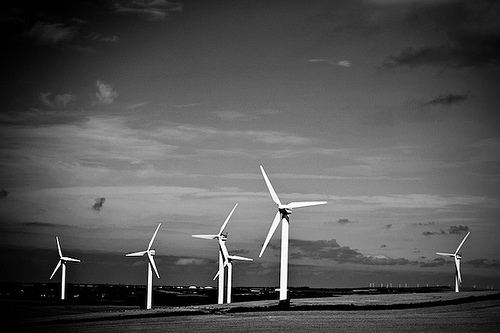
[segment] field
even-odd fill
[[[230,305],[213,305],[157,308],[148,311],[130,307],[108,306],[72,306],[56,304],[30,304],[10,302],[2,304],[2,313],[7,315],[3,321],[8,331],[23,332],[133,332],[141,331],[156,332],[250,332],[275,330],[280,331],[305,332],[337,331],[348,332],[500,332],[500,292],[478,292],[379,295],[348,295],[335,297],[293,300],[288,308],[279,307],[277,301],[265,301],[234,303]]]

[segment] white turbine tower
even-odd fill
[[[62,251],[59,240],[60,239],[56,236],[56,240],[59,256],[59,260],[51,276],[50,275],[50,280],[54,276],[58,269],[62,266],[62,270],[61,275],[62,273],[61,282],[61,300],[65,300],[66,298],[66,263],[69,262],[81,262],[81,260],[74,258],[63,256]]]
[[[222,234],[229,221],[233,213],[238,205],[238,203],[236,203],[224,222],[221,227],[218,234],[214,235],[192,235],[192,237],[204,239],[215,240],[215,239],[219,240],[219,245],[221,241],[227,241],[227,234]],[[219,266],[218,273],[219,271],[218,280],[218,304],[223,304],[224,294],[224,258],[222,257],[222,253],[219,249],[219,253],[218,266]]]
[[[273,200],[278,205],[278,210],[273,221],[260,253],[259,256],[261,258],[269,242],[280,222],[282,222],[281,245],[281,256],[280,279],[280,286],[279,301],[288,301],[287,285],[288,283],[288,253],[289,231],[289,216],[292,212],[292,208],[300,208],[326,204],[326,201],[300,202],[293,202],[286,204],[282,204],[277,195],[261,164],[260,168],[269,191]]]
[[[162,223],[159,223],[149,243],[147,250],[126,254],[126,256],[131,257],[141,257],[147,254],[148,260],[148,271],[147,286],[147,290],[146,309],[151,309],[152,307],[153,278],[152,271],[154,271],[158,279],[160,278],[154,259],[155,249],[151,249],[152,245],[160,227]]]
[[[227,299],[226,303],[231,303],[232,299],[232,273],[233,265],[232,260],[249,261],[253,261],[253,259],[234,255],[230,255],[225,244],[227,239],[218,238],[219,246],[219,250],[222,255],[223,261],[223,268],[227,266],[228,267],[227,282]],[[221,271],[219,270],[213,279],[214,281],[221,273]]]
[[[468,232],[456,250],[455,253],[448,253],[436,252],[437,255],[445,256],[449,257],[453,257],[455,262],[455,292],[459,292],[459,286],[462,282],[461,269],[461,262],[462,256],[459,252],[470,233],[471,232]]]

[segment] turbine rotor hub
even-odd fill
[[[280,212],[281,213],[285,215],[289,215],[292,214],[292,209],[287,207],[279,207],[278,209]]]

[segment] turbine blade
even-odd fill
[[[261,258],[268,244],[276,229],[281,221],[281,213],[278,211],[274,219],[270,229],[264,243],[260,253],[259,256]]]
[[[148,251],[142,251],[138,252],[130,253],[126,254],[126,256],[131,257],[140,257],[144,256],[147,252]]]
[[[464,238],[458,247],[455,252],[455,254],[459,254],[458,253],[466,240],[470,234],[470,231],[469,231]]]
[[[58,249],[58,251],[60,258],[63,257],[62,251],[59,240],[58,236],[56,236],[56,241]]]
[[[158,279],[160,278],[160,276],[157,269],[154,259],[150,252],[148,250],[147,254],[149,261],[149,262],[151,265]]]
[[[68,262],[81,262],[81,260],[79,259],[68,257],[62,257],[61,260]]]
[[[207,239],[211,240],[219,238],[218,237],[218,235],[192,235],[192,237],[196,238]]]
[[[286,207],[283,208],[292,208],[290,209],[296,208],[309,207],[311,206],[324,205],[328,203],[325,201],[314,201],[312,202],[292,202],[284,206]]]
[[[462,282],[462,280],[460,268],[460,259],[457,259],[455,256],[455,261],[456,271],[459,283],[461,284]]]
[[[253,259],[252,258],[248,258],[240,256],[233,255],[229,255],[228,258],[229,259],[233,260],[248,261],[253,261]]]
[[[226,259],[224,259],[223,264],[223,269],[229,264],[230,264],[228,260]],[[214,276],[213,280],[216,280],[219,275],[220,275],[220,271],[217,271],[216,275]]]
[[[49,279],[53,279],[52,278],[55,274],[61,265],[61,260],[59,260],[52,274]]]
[[[437,255],[452,257],[456,256],[455,255],[455,254],[448,253],[436,252]]]
[[[224,230],[232,215],[238,205],[238,203],[237,202],[229,214],[221,227],[219,232],[218,235],[220,236]]]
[[[226,246],[224,241],[222,241],[219,237],[218,243],[219,241],[219,248],[221,252],[222,256],[224,260],[225,262],[229,256],[229,254]]]
[[[272,198],[275,203],[279,206],[281,206],[281,203],[270,181],[261,164],[260,167],[260,168],[265,181]]]
[[[148,246],[147,250],[148,252],[151,248],[154,240],[156,236],[161,225],[161,223],[159,223],[156,229],[156,230],[153,235]]]

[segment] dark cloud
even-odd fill
[[[419,226],[431,226],[435,225],[435,222],[428,222],[424,223],[420,222],[419,223],[415,223],[412,225]]]
[[[460,225],[458,226],[450,226],[448,230],[449,233],[452,234],[461,234],[466,233],[469,231],[469,227],[468,226],[464,226]]]
[[[437,235],[446,234],[446,233],[443,229],[439,229],[441,230],[436,232],[434,231],[425,231],[421,234],[425,236]]]
[[[0,199],[6,198],[8,196],[9,192],[2,188],[0,191]]]
[[[393,227],[391,226],[394,224],[388,224],[384,226],[385,229],[389,229]]]
[[[169,12],[177,12],[182,10],[182,4],[165,0],[158,0],[154,1],[148,0],[122,0],[115,2],[115,8],[116,12],[126,14],[134,14],[141,15],[155,21],[163,20],[167,17]]]
[[[238,249],[240,250],[230,250],[229,252],[234,255],[248,255],[250,251],[248,250],[242,249]]]
[[[52,223],[40,222],[26,222],[22,224],[27,227],[40,227],[44,228],[51,227],[61,227],[61,225],[57,225]]]
[[[448,263],[450,263],[450,261],[448,261],[443,258],[442,258],[438,257],[440,258],[435,258],[434,260],[427,262],[420,263],[420,267],[433,267],[442,266]]]
[[[356,220],[357,221],[350,220],[347,218],[339,218],[336,222],[343,225],[345,224],[359,222]]]
[[[477,268],[498,268],[500,267],[500,263],[498,260],[492,259],[494,260],[482,259],[473,259],[475,260],[471,260],[464,263],[467,264],[469,264]]]
[[[387,245],[385,244],[383,244],[379,247],[383,248],[387,248]]]
[[[461,94],[463,95],[449,93],[451,94],[441,95],[426,103],[429,105],[442,105],[449,106],[449,105],[458,103],[464,101],[468,98],[468,94]]]
[[[398,54],[387,57],[383,63],[383,67],[390,68],[402,66],[414,67],[426,65],[432,66],[457,68],[466,67],[475,67],[496,66],[500,65],[500,30],[498,24],[498,13],[500,9],[500,1],[487,1],[461,0],[441,3],[426,2],[421,4],[415,3],[408,16],[413,27],[423,32],[430,31],[435,35],[446,37],[448,40],[438,45],[428,45],[421,47],[410,47],[403,50]]]
[[[394,259],[384,255],[370,256],[366,256],[358,251],[347,246],[340,246],[335,239],[327,240],[310,241],[291,239],[290,242],[290,259],[302,259],[306,258],[317,259],[326,259],[339,262],[337,263],[350,263],[366,265],[404,265],[412,263],[408,259],[402,258]]]
[[[97,198],[96,200],[95,198],[95,203],[92,207],[93,210],[97,212],[100,212],[106,199],[104,198]]]

